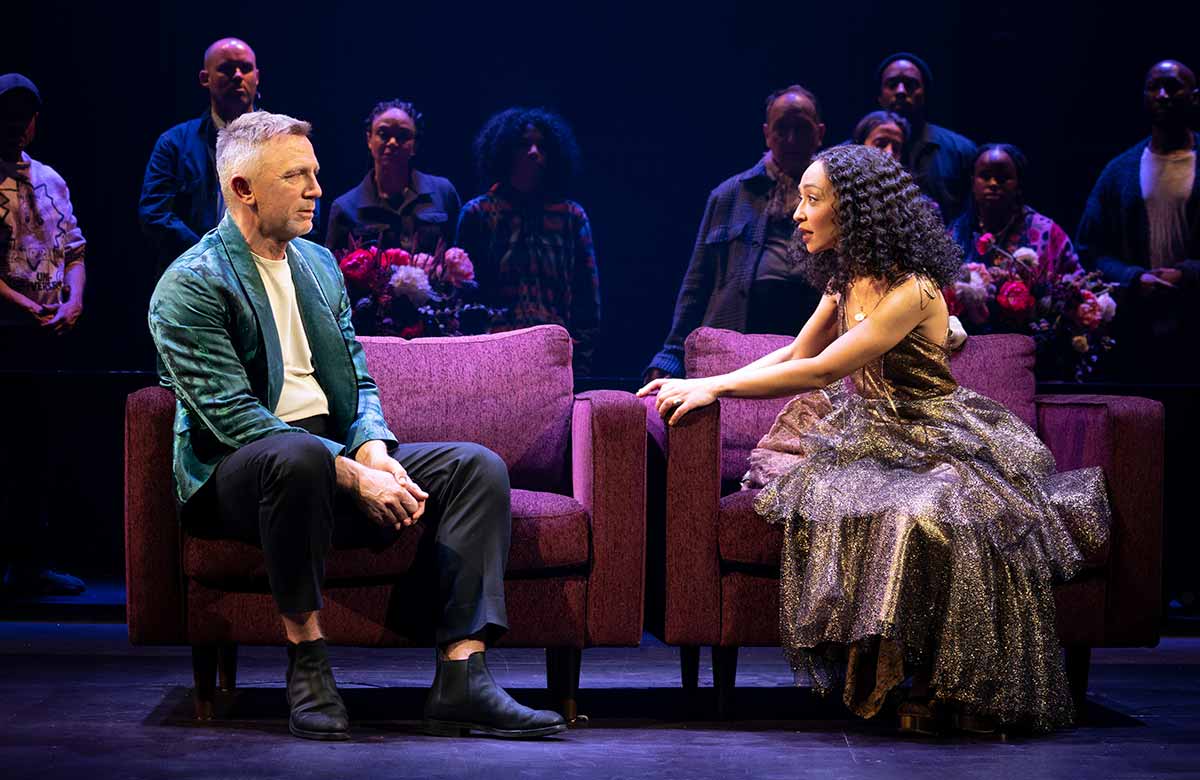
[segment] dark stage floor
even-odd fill
[[[183,648],[129,648],[123,625],[115,623],[0,622],[0,777],[17,778],[201,777],[205,778],[394,777],[648,777],[714,778],[1001,777],[1023,780],[1039,777],[1154,778],[1200,777],[1200,638],[1167,639],[1155,650],[1100,651],[1095,654],[1089,707],[1079,728],[1049,736],[921,741],[896,738],[889,723],[865,723],[847,718],[838,705],[789,686],[790,677],[776,649],[745,649],[740,660],[738,719],[721,723],[711,716],[711,688],[690,702],[679,689],[677,652],[648,638],[640,649],[585,651],[580,708],[591,716],[591,726],[539,743],[420,736],[416,720],[432,670],[432,651],[335,648],[334,662],[356,728],[353,742],[332,744],[298,741],[287,734],[282,682],[284,651],[278,648],[243,649],[238,695],[223,702],[227,719],[204,726],[190,722],[190,658]],[[543,654],[532,650],[496,650],[490,663],[501,681],[529,704],[543,701]]]

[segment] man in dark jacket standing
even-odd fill
[[[969,191],[976,150],[976,144],[960,134],[926,120],[927,93],[932,81],[932,70],[919,56],[908,52],[896,52],[883,59],[877,70],[879,90],[877,100],[880,107],[903,116],[911,125],[902,161],[924,193],[937,203],[944,221],[949,225],[962,212]]]
[[[218,131],[240,116],[255,109],[259,78],[255,53],[243,40],[225,37],[207,47],[198,83],[209,92],[209,108],[199,117],[174,126],[159,137],[146,168],[139,206],[139,221],[153,248],[157,260],[156,275],[218,223],[225,208],[218,182],[215,163],[215,150]]]
[[[1142,99],[1151,122],[1151,135],[1112,160],[1102,172],[1091,192],[1076,235],[1076,247],[1086,268],[1099,271],[1122,292],[1116,325],[1118,369],[1130,381],[1200,382],[1200,372],[1188,358],[1200,323],[1196,314],[1197,295],[1200,291],[1200,163],[1197,156],[1197,134],[1190,129],[1200,102],[1195,76],[1188,66],[1167,59],[1154,65],[1145,76]]]
[[[684,341],[691,332],[702,325],[748,333],[771,333],[796,335],[819,302],[822,293],[807,284],[798,265],[788,257],[794,227],[793,214],[799,201],[798,182],[823,140],[825,131],[816,97],[801,85],[791,85],[766,97],[763,133],[768,152],[751,168],[724,181],[710,193],[690,261],[678,294],[671,329],[663,346],[644,371],[645,380],[684,376]]]

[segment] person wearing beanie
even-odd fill
[[[932,82],[932,70],[922,58],[909,52],[897,52],[886,57],[877,68],[876,79],[879,89],[877,100],[882,109],[896,113],[908,121],[911,127],[902,162],[912,174],[921,190],[937,203],[947,224],[951,223],[961,212],[967,200],[976,144],[961,134],[927,121],[927,98]]]

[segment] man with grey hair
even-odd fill
[[[318,618],[325,558],[331,546],[383,546],[392,543],[400,530],[419,521],[433,526],[422,551],[438,585],[436,640],[439,649],[436,678],[425,707],[426,729],[437,734],[465,734],[472,730],[505,737],[544,736],[565,729],[558,713],[532,710],[517,703],[491,679],[483,652],[506,628],[503,578],[510,537],[510,492],[506,466],[494,453],[476,444],[398,444],[383,418],[378,393],[351,325],[351,308],[337,263],[325,248],[299,237],[311,231],[315,202],[321,193],[308,122],[256,111],[232,121],[217,138],[217,168],[228,211],[220,224],[171,264],[158,283],[150,303],[149,326],[161,361],[161,382],[177,394],[174,482],[185,528],[193,535],[244,540],[262,546],[270,585],[288,640],[287,690],[292,734],[313,739],[346,739],[348,715],[336,688]]]

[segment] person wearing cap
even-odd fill
[[[774,333],[795,336],[820,301],[822,293],[806,282],[789,252],[804,250],[791,241],[795,227],[791,219],[799,201],[799,180],[826,134],[815,95],[801,85],[790,85],[767,96],[765,121],[762,127],[767,151],[753,167],[724,181],[710,193],[690,261],[677,297],[672,325],[664,345],[643,373],[646,381],[666,377],[684,377],[684,341],[693,330],[702,325],[748,333]]]
[[[158,273],[199,240],[203,234],[217,225],[225,209],[215,168],[215,150],[218,131],[243,114],[254,110],[258,93],[259,75],[255,53],[248,44],[238,38],[223,38],[210,45],[205,53],[198,83],[209,93],[209,106],[199,117],[174,126],[159,137],[146,167],[139,205],[139,221],[156,257]]]
[[[944,219],[948,225],[962,212],[970,187],[976,144],[962,135],[928,121],[926,116],[927,94],[932,84],[932,71],[922,58],[909,52],[897,52],[886,57],[877,68],[878,102],[881,108],[898,114],[910,123],[910,131],[902,162],[913,175],[919,187],[938,204]]]
[[[82,315],[85,283],[85,241],[74,216],[68,189],[62,177],[50,167],[34,159],[25,151],[35,134],[42,99],[35,85],[22,74],[11,73],[0,76],[0,352],[3,370],[21,372],[61,369],[65,342]],[[56,387],[38,385],[34,392],[15,394],[6,401],[0,458],[0,517],[5,518],[0,562],[6,592],[73,596],[86,590],[82,579],[49,569],[44,563],[50,512],[49,501],[60,459],[57,427],[67,412],[66,405],[55,403]],[[11,408],[19,400],[22,408]]]

